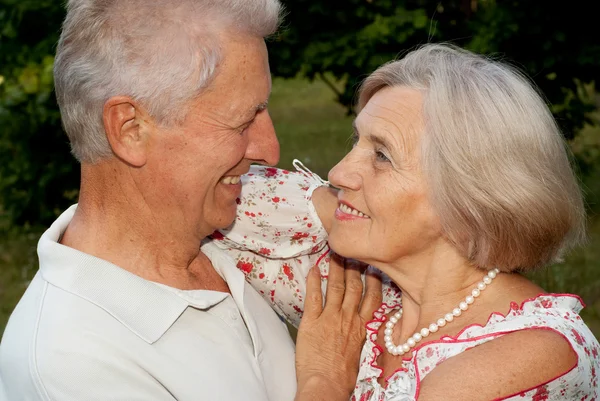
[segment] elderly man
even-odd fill
[[[9,400],[292,400],[295,394],[294,347],[284,324],[251,287],[227,256],[204,239],[215,230],[230,225],[235,217],[241,175],[247,172],[251,163],[276,164],[280,153],[267,106],[271,83],[264,37],[277,30],[281,7],[277,0],[119,0],[70,0],[55,62],[56,89],[64,125],[76,157],[81,163],[81,187],[79,203],[64,212],[39,240],[40,269],[10,319],[0,349],[0,378]]]

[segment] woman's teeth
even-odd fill
[[[347,214],[351,214],[356,216],[365,218],[369,218],[370,217],[366,215],[359,211],[348,206],[344,204],[339,204],[339,209],[343,212]]]
[[[222,183],[228,185],[234,185],[239,183],[241,179],[241,177],[239,176],[225,176],[219,181]]]

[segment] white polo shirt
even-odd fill
[[[98,400],[133,401],[165,400],[248,401],[292,401],[295,395],[294,346],[285,325],[256,291],[249,286],[231,258],[211,243],[203,244],[202,249],[229,286],[232,294],[204,290],[184,291],[147,281],[108,262],[60,244],[58,240],[71,220],[76,209],[75,205],[62,214],[40,239],[38,246],[40,269],[10,318],[0,345],[0,398],[3,388],[9,401],[32,400],[88,401]]]

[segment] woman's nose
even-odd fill
[[[352,150],[336,165],[331,169],[328,175],[328,178],[331,184],[336,187],[341,189],[356,190],[360,189],[361,183],[361,177],[359,173],[360,162],[354,156]]]

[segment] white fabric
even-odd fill
[[[180,400],[223,400],[278,401],[293,400],[296,388],[294,366],[294,347],[284,324],[257,293],[247,284],[231,258],[209,241],[201,248],[231,288],[231,295],[212,291],[182,291],[145,280],[110,263],[59,244],[58,240],[68,225],[75,211],[74,205],[60,217],[41,238],[38,247],[40,269],[13,313],[0,344],[0,379],[9,401],[32,400],[88,401],[97,400]]]

